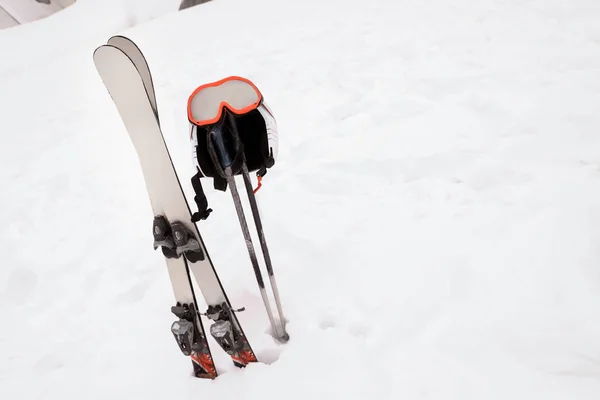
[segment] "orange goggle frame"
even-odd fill
[[[195,89],[188,99],[187,111],[189,121],[197,126],[203,126],[213,124],[217,122],[221,119],[225,107],[234,114],[243,115],[259,107],[263,100],[263,96],[257,87],[248,79],[237,76],[231,76],[218,81],[202,85]]]

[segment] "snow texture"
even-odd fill
[[[178,1],[80,0],[66,10],[36,22],[0,32],[0,71],[0,221],[0,254],[0,399],[267,399],[492,399],[597,400],[600,389],[600,79],[600,3],[595,0],[460,0],[394,1],[312,0],[289,2],[270,0],[217,0],[176,13]],[[186,183],[193,172],[185,109],[187,97],[198,85],[230,75],[248,76],[262,89],[279,122],[280,148],[278,164],[266,177],[258,198],[292,340],[284,346],[273,341],[229,193],[207,191],[213,214],[199,226],[234,307],[247,307],[239,317],[261,362],[239,371],[212,341],[220,377],[214,381],[192,378],[190,361],[180,354],[170,332],[172,293],[163,259],[151,246],[151,213],[136,155],[117,113],[92,63],[92,50],[118,32],[134,39],[145,53],[153,73],[162,125],[179,174]]]

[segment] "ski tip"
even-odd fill
[[[93,59],[96,66],[98,66],[99,58],[102,53],[106,53],[107,52],[109,53],[115,51],[120,51],[122,54],[122,51],[116,47],[108,44],[104,44],[99,46],[94,50],[93,55]]]

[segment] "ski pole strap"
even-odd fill
[[[198,208],[197,212],[193,213],[192,218],[192,222],[196,222],[207,219],[210,214],[213,210],[208,207],[208,202],[203,190],[200,179],[201,175],[200,170],[191,179],[192,186],[195,193],[194,200]]]

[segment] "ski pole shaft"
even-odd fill
[[[289,340],[289,336],[286,331],[285,326],[285,318],[283,313],[281,300],[273,269],[269,250],[266,241],[256,199],[250,178],[248,169],[246,164],[244,161],[242,168],[243,178],[256,228],[264,258],[271,285],[273,291],[280,320],[281,328],[283,332],[281,339],[285,341]]]
[[[229,187],[231,191],[240,224],[245,240],[247,248],[255,274],[261,294],[274,334],[280,338],[285,336],[285,334],[280,334],[275,323],[270,304],[266,292],[264,283],[252,241],[249,231],[248,226],[243,210],[239,194],[234,177],[232,173],[231,167],[227,167],[225,170]]]

